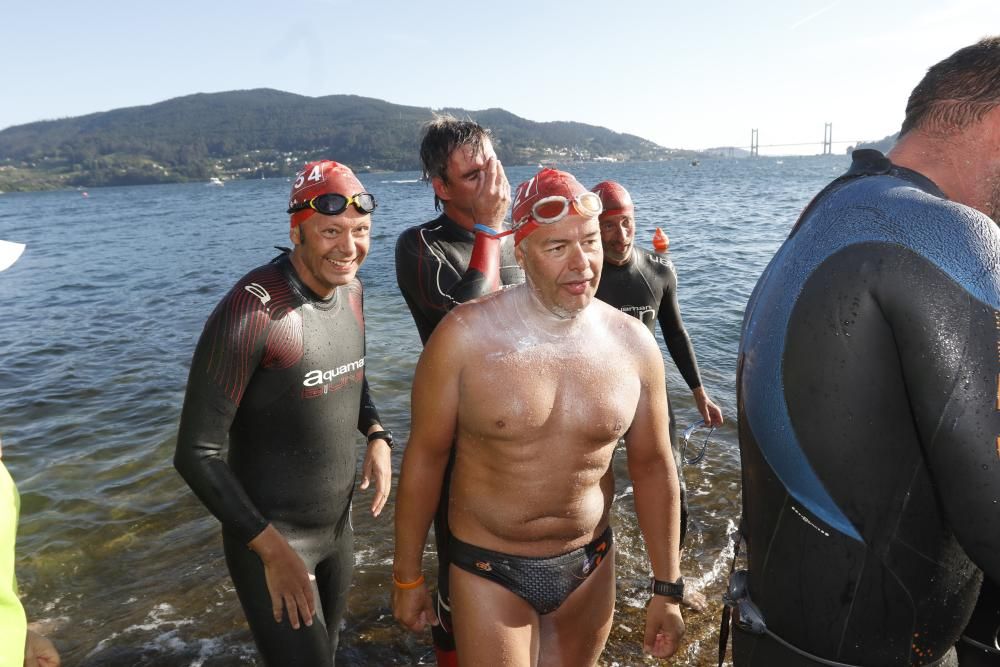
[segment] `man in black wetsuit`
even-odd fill
[[[492,144],[489,131],[470,120],[461,121],[446,115],[435,117],[426,127],[420,150],[424,176],[434,188],[435,207],[444,211],[434,220],[405,230],[398,239],[395,258],[397,282],[416,324],[422,343],[426,343],[437,324],[456,305],[490,293],[502,287],[522,283],[525,275],[515,261],[512,240],[493,237],[501,229],[510,204],[510,187]],[[434,522],[438,561],[438,615],[441,623],[432,629],[438,665],[456,665],[448,601],[448,557],[447,491],[448,479],[446,475],[440,508]]]
[[[959,51],[929,70],[910,98],[898,142],[887,158],[872,150],[855,151],[852,167],[812,200],[758,282],[745,312],[737,375],[739,430],[743,472],[743,525],[750,570],[734,574],[728,595],[740,616],[734,631],[734,663],[737,667],[773,665],[955,665],[953,648],[974,609],[982,577],[1000,578],[1000,426],[998,340],[1000,332],[1000,234],[994,221],[1000,207],[1000,40],[995,37]]]
[[[333,666],[353,565],[353,531],[350,515],[356,468],[355,427],[368,438],[361,488],[376,485],[371,510],[378,517],[389,495],[391,435],[382,429],[365,377],[365,341],[362,286],[355,274],[368,252],[374,199],[346,166],[325,160],[308,164],[296,177],[289,204],[293,250],[243,276],[213,311],[195,350],[179,429],[175,466],[201,500],[222,523],[225,558],[254,638],[266,665]],[[228,434],[228,461],[219,456]]]
[[[603,209],[599,219],[604,257],[601,279],[595,297],[640,320],[654,334],[654,322],[658,321],[669,353],[692,393],[698,410],[707,426],[717,427],[723,423],[722,411],[709,397],[702,384],[693,347],[682,320],[677,297],[677,280],[675,268],[669,256],[634,246],[635,229],[634,204],[627,190],[616,181],[603,181],[591,189],[601,197]],[[681,490],[681,540],[682,545],[687,531],[688,506],[682,468],[683,462],[677,437],[674,414],[668,395],[669,433]]]

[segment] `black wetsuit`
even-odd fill
[[[980,567],[993,577],[1000,575],[1000,436],[998,337],[1000,298],[1000,234],[990,218],[946,199],[933,183],[916,172],[894,166],[876,151],[857,151],[851,170],[821,193],[808,207],[759,280],[746,309],[737,372],[739,431],[743,476],[743,526],[749,562],[749,598],[761,610],[769,635],[735,629],[735,667],[822,664],[785,647],[783,641],[824,660],[868,666],[955,664],[952,648],[968,619],[980,588]]]
[[[426,343],[437,324],[456,305],[490,293],[493,289],[488,280],[481,272],[468,269],[476,234],[463,228],[442,213],[437,219],[406,230],[399,237],[395,251],[395,265],[398,285],[415,321],[422,343]],[[512,239],[508,237],[501,242],[499,272],[502,287],[524,283],[524,273],[516,263]]]
[[[405,230],[398,239],[395,251],[395,266],[398,285],[415,321],[422,343],[426,344],[435,327],[454,306],[489,293],[495,288],[489,278],[469,265],[476,234],[461,227],[443,213],[437,219]],[[439,507],[434,522],[438,561],[439,615],[442,619],[442,625],[432,627],[435,645],[442,650],[454,651],[454,643],[451,633],[450,610],[448,606],[448,567],[447,547],[450,535],[447,522],[448,492],[451,467],[449,462]],[[512,237],[503,238],[500,247],[499,276],[502,287],[524,283],[524,273],[515,261]]]
[[[353,567],[353,531],[350,514],[357,462],[357,431],[364,433],[380,419],[368,395],[364,368],[365,352],[362,287],[359,280],[338,288],[330,299],[320,299],[298,277],[287,254],[243,277],[213,311],[199,340],[192,363],[178,437],[175,465],[196,494],[222,523],[225,554],[232,578],[260,652],[268,665],[332,665]],[[270,523],[286,538],[314,575],[318,614],[311,628],[291,629],[286,612],[280,625],[274,621],[261,561],[246,545]],[[219,456],[228,434],[228,461]]]
[[[677,281],[675,267],[668,255],[653,252],[634,246],[629,262],[621,266],[604,262],[600,281],[595,297],[640,320],[654,333],[654,322],[658,321],[668,350],[681,375],[692,391],[702,386],[694,350],[683,323],[677,299]],[[687,528],[688,506],[682,467],[681,447],[676,435],[676,424],[668,392],[668,408],[670,420],[669,436],[677,468],[681,494],[681,542],[683,543]]]

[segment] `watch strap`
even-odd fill
[[[651,590],[654,595],[659,595],[674,598],[679,601],[683,599],[684,589],[684,584],[683,577],[679,577],[675,582],[663,581],[651,578]]]
[[[370,444],[373,440],[380,439],[384,440],[391,449],[395,445],[391,431],[383,430],[378,430],[372,432],[367,435],[367,440]]]

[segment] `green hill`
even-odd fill
[[[221,178],[254,178],[289,175],[305,161],[321,157],[332,157],[359,170],[418,170],[418,148],[421,125],[432,117],[432,109],[392,104],[385,101],[351,95],[338,95],[315,98],[267,89],[189,95],[146,106],[119,109],[78,117],[19,125],[0,131],[0,191],[7,191],[193,181]],[[650,160],[693,155],[691,151],[673,151],[641,138],[575,122],[532,122],[498,108],[479,111],[445,109],[455,116],[472,118],[493,130],[498,154],[505,164],[530,164],[551,160],[562,162],[608,158],[620,160]]]
[[[856,146],[847,148],[847,153],[850,154],[852,150],[865,148],[878,150],[884,154],[889,152],[895,144],[898,138],[899,133],[897,132],[879,140],[873,141],[865,141],[859,142]]]

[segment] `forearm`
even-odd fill
[[[694,390],[701,386],[700,374],[695,354],[691,340],[685,329],[678,331],[668,335],[664,329],[664,338],[668,351],[678,370],[690,389]]]
[[[222,458],[221,451],[236,407],[231,405],[211,406],[209,397],[194,392],[186,399],[181,419],[174,459],[175,468],[210,512],[238,536],[247,543],[263,530],[267,523],[227,464]]]
[[[357,428],[362,434],[367,435],[373,431],[378,430],[382,430],[381,426],[381,422],[378,411],[370,394],[369,384],[366,376],[363,381]]]
[[[658,312],[658,320],[665,343],[672,359],[690,389],[694,389],[701,385],[700,377],[696,358],[692,343],[684,325],[677,296],[676,278],[672,276],[665,289]]]
[[[422,559],[428,532],[439,504],[450,449],[442,453],[421,452],[412,447],[412,440],[405,453],[398,485],[395,518],[395,539],[394,574],[398,580],[407,582],[417,580],[422,574]]]
[[[194,446],[181,448],[180,443],[174,457],[174,466],[199,499],[216,518],[243,541],[247,543],[263,530],[268,522],[258,510],[225,462],[217,454],[214,447]]]
[[[641,467],[644,471],[639,475],[632,474],[635,509],[654,577],[663,581],[675,581],[680,575],[679,550],[680,520],[679,486],[672,457],[668,457]]]

